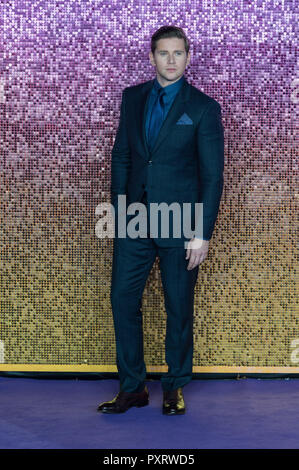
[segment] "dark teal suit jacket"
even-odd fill
[[[112,152],[111,181],[111,201],[117,211],[117,195],[126,195],[127,206],[133,202],[140,202],[147,184],[147,198],[149,203],[155,202],[159,204],[164,201],[168,204],[176,202],[182,207],[183,203],[191,202],[192,212],[192,230],[196,230],[194,235],[200,237],[199,224],[195,223],[195,202],[203,202],[202,238],[207,240],[211,238],[218,213],[223,187],[224,147],[223,128],[221,118],[221,108],[218,102],[187,82],[185,78],[163,123],[152,151],[148,148],[145,132],[145,120],[149,93],[153,84],[153,80],[123,89],[119,124]],[[162,238],[160,232],[154,240],[161,246],[180,246],[191,238],[185,237],[183,231],[183,217],[181,221],[181,238],[173,237],[172,219],[170,216],[170,238]],[[192,124],[176,124],[185,112],[190,119]]]

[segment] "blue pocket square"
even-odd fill
[[[175,123],[179,125],[183,124],[187,124],[188,125],[193,124],[193,122],[189,116],[185,113],[179,118],[179,120]]]

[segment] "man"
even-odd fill
[[[177,203],[181,209],[184,202],[192,205],[192,220],[194,224],[194,203],[202,203],[203,216],[190,240],[183,234],[174,237],[175,220],[170,222],[170,237],[163,237],[160,232],[151,237],[151,227],[145,237],[117,237],[117,226],[114,242],[111,292],[111,300],[116,340],[117,364],[120,382],[120,391],[114,399],[100,404],[97,410],[107,413],[121,413],[133,406],[141,407],[149,404],[149,393],[145,384],[146,370],[143,355],[143,338],[141,304],[145,283],[158,254],[167,315],[165,350],[168,372],[161,377],[163,396],[162,412],[167,415],[185,414],[185,405],[182,388],[192,380],[194,290],[198,274],[199,264],[205,260],[218,212],[223,186],[223,131],[220,106],[216,101],[188,83],[184,76],[185,69],[190,63],[189,43],[182,29],[174,26],[163,26],[152,35],[149,58],[156,71],[156,79],[123,89],[120,120],[112,154],[111,199],[117,215],[119,211],[118,196],[127,196],[128,203],[142,202],[149,210],[151,203]],[[127,223],[131,218],[126,213]]]

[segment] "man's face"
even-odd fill
[[[159,39],[156,44],[156,48],[154,54],[154,56],[150,50],[149,56],[151,64],[156,67],[157,79],[161,86],[166,86],[179,80],[184,73],[185,69],[189,64],[190,60],[190,50],[187,56],[186,52],[184,40],[179,38],[173,37],[175,38],[167,38]]]

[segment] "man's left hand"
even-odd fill
[[[189,263],[187,269],[191,270],[201,263],[206,259],[208,253],[209,245],[209,240],[202,240],[198,238],[195,237],[189,241],[187,247],[186,259],[189,259]]]

